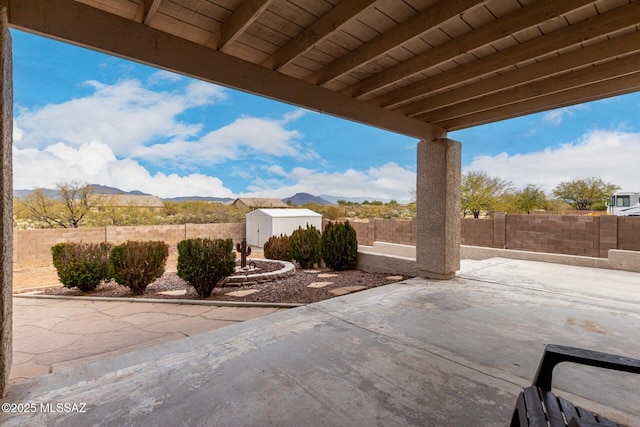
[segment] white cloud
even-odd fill
[[[39,187],[52,188],[55,183],[70,180],[69,171],[73,171],[73,178],[90,183],[117,187],[125,191],[138,190],[163,197],[174,197],[191,195],[225,197],[233,197],[232,191],[224,186],[220,179],[202,174],[192,174],[184,176],[160,173],[152,175],[136,161],[128,158],[119,161],[109,146],[100,142],[94,141],[76,148],[62,143],[56,143],[42,150],[31,148],[21,149],[14,146],[14,189],[29,189]]]
[[[211,132],[196,140],[177,140],[172,142],[144,147],[138,147],[132,150],[132,156],[150,161],[158,161],[169,160],[173,163],[193,164],[204,163],[219,163],[230,159],[253,158],[261,156],[288,157],[300,160],[318,159],[316,152],[309,148],[305,147],[301,141],[302,135],[299,131],[285,129],[282,125],[301,116],[287,113],[283,120],[277,120],[244,116],[225,126]]]
[[[15,142],[19,142],[21,141],[23,136],[23,132],[22,129],[20,129],[16,121],[14,119],[13,122],[13,141]]]
[[[550,111],[543,115],[542,119],[544,123],[550,124],[555,126],[559,126],[563,121],[566,116],[573,117],[575,111],[585,110],[589,108],[583,104],[563,108]]]
[[[298,130],[284,128],[307,113],[301,109],[295,109],[278,118],[263,118],[243,116],[220,128],[203,134],[204,123],[189,122],[184,118],[190,109],[215,104],[227,98],[227,92],[219,86],[200,81],[186,79],[171,73],[161,71],[153,74],[148,80],[149,86],[169,85],[172,90],[151,90],[138,80],[126,80],[110,85],[93,80],[82,83],[93,90],[91,94],[62,103],[29,109],[19,108],[14,125],[14,140],[17,147],[44,150],[49,146],[61,142],[66,146],[78,149],[90,141],[99,141],[109,146],[118,158],[131,158],[192,169],[204,164],[210,164],[248,157],[253,158],[263,156],[288,157],[300,160],[318,159],[319,155],[303,142],[303,136]]]
[[[585,134],[578,141],[552,149],[548,148],[543,151],[511,155],[504,153],[494,156],[477,156],[465,170],[479,170],[512,181],[517,188],[532,183],[540,185],[547,191],[552,191],[559,182],[580,178],[591,177],[601,177],[606,181],[621,186],[624,191],[639,191],[640,185],[638,181],[637,166],[640,155],[640,133],[617,131],[595,130]]]
[[[411,198],[411,191],[415,189],[416,175],[415,171],[390,162],[379,167],[372,167],[365,171],[350,169],[346,171],[329,173],[300,167],[296,168],[287,173],[280,167],[265,169],[265,172],[271,172],[271,176],[265,178],[257,177],[249,188],[250,192],[242,195],[249,197],[287,197],[299,192],[304,192],[316,195],[332,195],[342,197],[368,197],[374,199],[387,200],[394,199],[400,202],[408,202]]]
[[[50,104],[40,108],[19,108],[16,115],[16,121],[22,134],[19,144],[19,148],[34,148],[43,149],[49,145],[62,141],[67,145],[77,148],[93,140],[101,141],[111,147],[117,156],[128,157],[135,147],[149,143],[157,138],[168,139],[193,137],[202,131],[202,124],[191,124],[181,121],[177,118],[189,109],[219,102],[226,98],[226,92],[221,87],[193,80],[176,91],[151,91],[138,80],[125,80],[112,85],[105,84],[95,81],[88,81],[83,84],[93,89],[93,93],[87,96],[70,100],[60,104]]]

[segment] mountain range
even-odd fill
[[[374,198],[368,198],[364,197],[354,198],[333,196],[325,195],[317,196],[306,193],[297,193],[295,195],[282,199],[286,203],[301,206],[309,203],[313,203],[323,205],[337,204],[337,200],[343,200],[360,203],[366,200],[377,200]],[[113,187],[97,185],[93,185],[96,194],[112,194],[135,195],[151,195],[151,194],[136,190],[132,191],[126,191]],[[194,201],[227,202],[232,201],[232,198],[193,196],[180,196],[182,197],[166,198],[162,200],[174,202]],[[14,197],[22,198],[35,191],[31,189],[25,189],[21,190],[13,190]],[[57,190],[51,189],[43,189],[44,193],[49,197],[58,198]]]

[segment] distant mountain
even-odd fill
[[[95,184],[93,184],[95,194],[113,194],[136,195],[150,195],[152,194],[142,192],[137,190],[129,191],[129,192],[113,187],[106,186]]]
[[[32,193],[35,190],[29,189],[23,189],[21,190],[13,190],[13,196],[18,198],[20,199],[25,197]],[[56,190],[50,189],[43,189],[44,193],[49,197],[54,198],[58,198],[58,194]]]
[[[307,193],[298,193],[290,197],[282,199],[285,203],[289,203],[295,205],[301,206],[309,203],[313,203],[323,205],[333,204],[332,203],[320,197],[315,196]]]
[[[338,200],[344,200],[348,202],[361,203],[365,201],[370,201],[368,202],[376,201],[380,201],[386,203],[392,199],[383,199],[368,197],[342,197],[336,196],[322,195],[318,196],[328,201],[332,204],[337,204]]]
[[[134,195],[151,195],[137,190],[127,192],[117,188],[95,184],[93,185],[95,194]],[[22,198],[30,194],[35,190],[32,189],[26,189],[22,190],[14,190],[13,193],[14,197]],[[59,198],[57,190],[53,189],[43,189],[44,193],[48,196],[52,198]]]
[[[231,201],[235,199],[229,198],[212,197],[196,196],[182,196],[184,197],[165,198],[164,201],[176,202],[176,203],[188,201],[198,201],[217,202],[226,203]]]

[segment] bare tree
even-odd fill
[[[100,204],[100,197],[94,195],[94,187],[77,180],[56,183],[57,197],[49,194],[43,189],[37,189],[26,196],[20,201],[32,219],[48,225],[49,227],[78,228],[86,216],[92,209]]]

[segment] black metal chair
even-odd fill
[[[594,351],[551,344],[546,346],[535,377],[532,386],[525,388],[518,397],[511,422],[511,427],[527,426],[571,427],[604,425],[608,426],[619,426],[621,425],[595,413],[575,406],[570,402],[552,393],[552,377],[555,366],[563,362],[569,362],[631,373],[640,374],[640,360]]]

